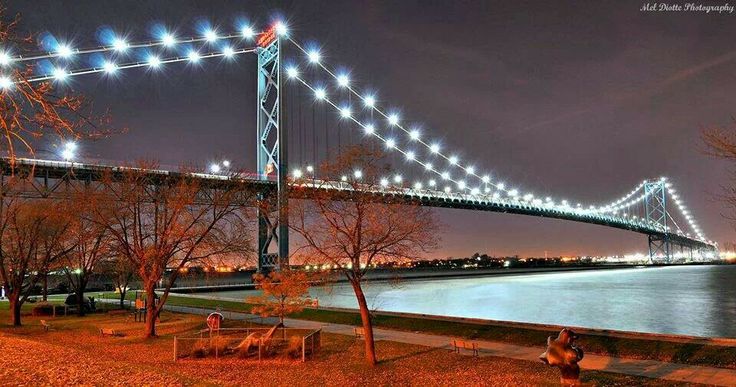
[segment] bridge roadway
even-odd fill
[[[486,195],[473,195],[465,193],[448,193],[436,190],[389,187],[385,189],[362,189],[356,192],[349,183],[317,180],[309,180],[299,184],[291,184],[290,198],[307,199],[315,195],[319,191],[328,189],[334,197],[348,199],[354,195],[367,195],[376,202],[407,203],[416,203],[431,207],[475,210],[544,217],[593,224],[630,231],[662,239],[667,239],[673,243],[685,247],[695,249],[714,250],[715,246],[688,236],[664,230],[664,226],[639,218],[635,219],[607,214],[600,214],[584,209],[570,207],[564,208],[542,204],[538,205],[518,199],[494,199]],[[96,164],[20,158],[16,160],[16,171],[32,172],[35,179],[32,187],[18,194],[28,197],[49,197],[65,185],[59,182],[70,181],[98,181],[106,172],[118,177],[127,170],[136,169],[131,167],[118,167]],[[189,173],[213,188],[224,187],[234,182],[245,185],[254,192],[268,194],[276,191],[276,181],[258,179],[256,175],[240,175],[236,177],[201,173]],[[145,173],[149,174],[154,182],[156,177],[183,175],[182,173],[159,169],[145,169]],[[3,181],[13,173],[8,158],[1,158],[0,163]]]

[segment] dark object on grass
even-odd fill
[[[547,350],[539,356],[540,360],[551,366],[558,367],[561,372],[561,377],[560,381],[562,386],[579,386],[580,367],[577,363],[583,358],[583,350],[575,345],[574,342],[579,337],[571,330],[564,327],[556,339],[549,335],[547,342]]]
[[[84,301],[81,307],[83,307],[85,312],[92,312],[96,310],[96,302],[94,297],[88,297],[88,299]],[[72,307],[79,307],[76,294],[73,293],[68,295],[65,301],[65,305]]]

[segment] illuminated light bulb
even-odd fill
[[[505,184],[502,182],[501,182],[496,185],[496,186],[499,190],[503,190],[505,188]]]
[[[373,125],[374,124],[368,124],[364,126],[364,130],[366,134],[370,134],[374,133],[375,129]]]
[[[373,108],[375,105],[375,97],[371,95],[369,95],[364,98],[364,103],[366,107]]]
[[[68,75],[69,75],[65,69],[59,68],[55,68],[52,72],[53,77],[58,81],[64,81]]]
[[[231,47],[227,46],[222,49],[223,56],[229,58],[233,56],[234,56],[234,51]]]
[[[483,183],[489,183],[490,179],[491,178],[487,175],[484,175],[481,179]]]
[[[204,36],[207,42],[214,42],[220,38],[218,36],[215,30],[209,29],[211,30],[207,30],[204,34]]]
[[[411,139],[413,140],[417,140],[420,138],[420,134],[419,130],[415,129],[413,129],[409,134]]]
[[[289,78],[296,78],[299,74],[298,70],[296,67],[292,66],[292,67],[287,68],[287,74]]]
[[[274,29],[276,33],[280,36],[284,36],[288,34],[288,27],[284,22],[280,21],[279,21],[274,25]]]
[[[337,76],[337,81],[339,86],[343,87],[347,87],[348,86],[350,82],[349,78],[346,74],[342,74]]]
[[[219,164],[214,163],[210,165],[210,172],[215,174],[220,172],[221,168]]]
[[[342,118],[350,118],[352,113],[350,107],[344,107],[340,109],[340,114]]]
[[[419,190],[423,188],[423,186],[421,182],[416,182],[414,185],[414,189]]]
[[[193,50],[189,52],[187,56],[190,62],[195,63],[197,63],[200,59],[200,54]]]
[[[303,175],[302,171],[299,169],[295,169],[293,173],[293,176],[296,178],[301,178]]]
[[[161,43],[166,47],[171,47],[177,43],[176,37],[173,35],[169,33],[165,33],[162,37],[161,39]]]
[[[0,65],[5,66],[9,65],[12,61],[12,59],[10,55],[6,52],[2,51],[4,52],[0,52]]]
[[[387,148],[390,149],[394,148],[395,146],[395,142],[394,140],[389,138],[385,142]]]
[[[362,178],[363,174],[361,170],[355,170],[354,172],[354,176],[357,180],[358,179]]]
[[[426,163],[424,166],[426,170],[431,171],[433,169],[433,165],[430,163]]]
[[[388,121],[390,125],[397,125],[399,121],[399,116],[396,114],[392,114],[388,116]]]
[[[398,175],[395,175],[393,179],[395,183],[401,183],[403,179],[402,176],[397,174]]]
[[[484,190],[485,193],[489,193],[491,190],[491,188],[489,187],[485,187]]]
[[[442,179],[444,180],[448,180],[450,179],[450,175],[449,172],[443,172],[441,175]]]
[[[6,76],[2,76],[1,78],[0,76],[0,89],[4,89],[3,90],[11,88],[13,84],[13,82],[10,78]]]
[[[498,199],[500,198],[500,194],[499,192],[495,192],[494,194],[493,192],[492,198],[494,199]]]
[[[410,151],[408,151],[405,155],[406,159],[410,161],[414,160],[415,159],[415,155],[414,152]]]
[[[451,192],[451,188],[449,186],[445,186],[444,188],[444,192],[446,193],[450,193]]]
[[[436,181],[434,179],[430,179],[428,183],[430,187],[435,187],[436,185]]]
[[[158,68],[161,64],[161,60],[156,56],[150,56],[147,62],[150,67],[154,68]]]
[[[516,189],[512,189],[508,191],[508,195],[513,197],[517,197],[518,195],[518,190]]]
[[[457,184],[458,188],[461,190],[465,189],[466,185],[467,184],[463,181],[459,181]]]
[[[389,183],[387,179],[385,178],[381,178],[380,183],[381,186],[383,187],[387,187]]]
[[[316,89],[315,90],[315,98],[319,100],[321,100],[325,99],[326,95],[326,91],[322,88],[318,88]]]
[[[224,160],[222,163],[224,167],[229,168],[230,166],[230,162],[228,160]]]
[[[450,164],[455,165],[457,165],[459,161],[457,156],[451,156],[449,159]]]
[[[319,63],[321,59],[321,57],[320,52],[316,50],[312,50],[307,54],[308,58],[311,63]]]
[[[116,64],[112,62],[106,62],[103,64],[103,68],[106,73],[111,74],[115,73],[117,70],[118,69]]]
[[[128,43],[123,39],[121,38],[115,38],[113,42],[112,47],[117,51],[122,51],[120,52],[127,50],[129,47]]]
[[[437,153],[440,151],[440,147],[439,144],[435,144],[437,143],[430,145],[430,150],[431,152],[436,154]]]
[[[466,169],[466,174],[471,175],[469,174],[474,174],[474,170],[475,171],[473,166],[468,166]]]
[[[341,181],[345,182],[346,180],[347,182],[347,176],[343,175],[341,177]]]
[[[252,39],[255,34],[255,32],[252,27],[248,26],[245,26],[241,29],[241,33],[244,38],[248,39]]]
[[[71,57],[74,53],[73,49],[68,45],[64,44],[61,44],[57,47],[56,52],[59,56],[63,58],[67,58]]]
[[[472,188],[471,190],[471,194],[474,195],[478,195],[479,193],[479,189],[477,188]]]
[[[312,173],[314,170],[313,166],[310,165],[306,167],[307,172]]]

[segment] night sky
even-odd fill
[[[704,128],[729,125],[736,112],[736,47],[736,14],[640,13],[642,2],[575,2],[385,1],[99,1],[17,0],[8,2],[9,11],[22,13],[24,30],[38,32],[47,31],[80,47],[95,46],[94,34],[102,24],[130,34],[131,41],[150,40],[149,27],[157,21],[176,28],[180,36],[196,35],[195,22],[206,18],[223,31],[233,31],[236,17],[245,17],[263,27],[276,15],[284,15],[296,39],[320,44],[327,64],[349,70],[358,87],[377,91],[381,105],[401,109],[403,119],[420,124],[424,132],[480,169],[526,191],[587,203],[599,203],[617,199],[647,177],[669,176],[707,236],[722,243],[732,241],[732,225],[721,215],[725,208],[714,198],[727,178],[727,164],[704,155],[699,132]],[[99,109],[110,108],[115,126],[130,128],[129,133],[98,142],[80,144],[85,157],[112,160],[158,159],[162,164],[204,163],[222,156],[249,170],[254,169],[255,131],[255,58],[249,55],[227,63],[215,59],[194,67],[175,63],[156,73],[130,69],[114,80],[94,75],[76,78],[66,89],[88,95]],[[646,236],[592,225],[514,215],[456,210],[439,210],[446,229],[438,257],[469,255],[476,251],[499,255],[617,254],[646,251]]]

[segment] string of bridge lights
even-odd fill
[[[522,196],[516,188],[507,188],[503,182],[491,181],[490,175],[479,175],[473,166],[462,164],[457,155],[442,153],[440,142],[431,142],[424,139],[418,128],[407,129],[402,123],[398,113],[381,110],[377,103],[375,94],[360,95],[352,85],[348,73],[336,73],[324,64],[319,50],[306,50],[295,40],[289,36],[287,24],[279,21],[274,24],[275,33],[290,42],[307,57],[309,63],[317,66],[327,73],[339,86],[358,98],[366,107],[385,119],[390,127],[398,128],[408,136],[410,141],[425,147],[432,154],[443,159],[449,164],[447,170],[441,171],[428,161],[421,161],[412,150],[401,149],[393,138],[383,136],[377,132],[374,122],[366,123],[355,118],[349,105],[339,106],[327,97],[327,91],[323,88],[313,86],[299,76],[298,68],[293,66],[286,69],[287,76],[298,81],[313,92],[316,99],[327,103],[338,112],[343,119],[349,119],[363,129],[365,135],[370,135],[383,142],[387,149],[399,152],[409,161],[417,162],[426,171],[436,174],[443,181],[453,182],[461,192],[469,191],[472,196],[482,195],[493,200],[501,199],[501,192],[516,202],[524,202],[552,210],[597,216],[616,213],[640,202],[646,198],[646,193],[634,199],[629,200],[645,186],[645,180],[625,196],[604,206],[584,208],[579,203],[574,207],[565,200],[556,203],[549,196],[542,200],[529,193]],[[215,28],[207,28],[197,37],[181,38],[170,32],[164,31],[151,41],[131,43],[121,36],[115,36],[103,46],[83,49],[74,48],[69,43],[58,43],[53,51],[25,56],[13,56],[10,51],[0,49],[0,69],[5,70],[28,62],[52,59],[70,63],[78,56],[99,53],[114,53],[121,56],[133,50],[158,47],[168,51],[180,46],[197,43],[205,43],[197,49],[191,47],[185,55],[163,57],[150,53],[145,60],[121,62],[106,60],[97,66],[72,70],[57,65],[44,74],[14,79],[0,72],[0,90],[7,91],[17,83],[50,81],[63,82],[73,76],[100,73],[111,75],[121,70],[144,67],[157,69],[166,64],[181,62],[197,63],[201,60],[213,58],[231,58],[237,55],[256,52],[257,47],[234,48],[226,42],[233,40],[252,41],[263,33],[248,25],[242,25],[237,33],[220,35]],[[683,216],[701,240],[706,240],[699,228],[669,183],[666,183],[667,190]],[[477,178],[483,184],[479,187],[469,187],[465,180],[455,178],[449,173],[452,167],[460,168],[467,176]],[[66,160],[73,159],[76,148],[76,143],[66,143],[61,156]],[[391,183],[400,184],[404,181],[400,173],[390,178],[381,178],[381,187],[388,187]],[[206,45],[221,44],[217,50],[202,51]],[[436,179],[429,179],[428,186],[434,190],[438,183]],[[419,190],[425,188],[421,182],[415,182],[413,188]],[[302,171],[297,168],[294,172],[295,177],[301,177]],[[449,194],[453,189],[446,185],[442,191]],[[355,170],[354,177],[359,179],[362,172]],[[308,166],[306,172],[313,173],[315,168]]]

